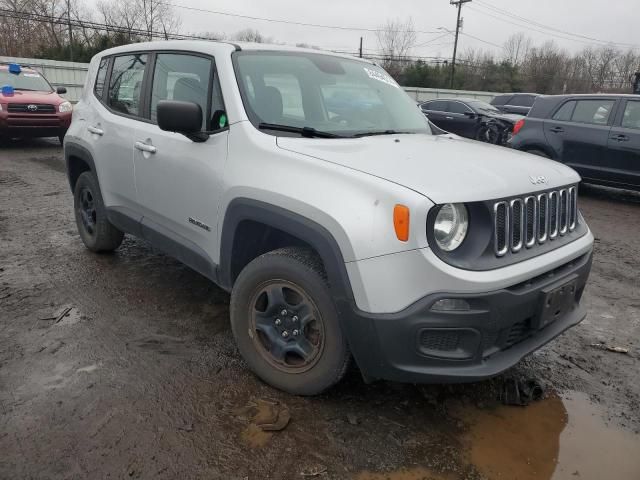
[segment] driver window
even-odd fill
[[[157,123],[157,105],[160,100],[175,100],[191,102],[200,105],[203,115],[203,129],[207,128],[209,82],[211,76],[212,60],[199,56],[180,54],[158,54],[156,58],[151,99],[151,120]]]

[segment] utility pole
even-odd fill
[[[450,0],[450,4],[457,6],[458,10],[457,15],[455,38],[454,49],[451,68],[450,88],[453,89],[454,85],[454,81],[456,61],[457,49],[458,43],[459,33],[461,22],[461,12],[463,4],[471,2],[473,0]]]
[[[73,62],[73,39],[71,22],[70,13],[70,0],[67,0],[67,10],[68,24],[69,46],[69,54],[70,62]]]
[[[360,37],[359,53],[359,57],[362,58],[363,56],[363,37]]]

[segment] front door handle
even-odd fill
[[[146,152],[153,154],[155,154],[157,151],[156,147],[139,141],[138,141],[134,144],[135,148],[141,151]]]
[[[551,132],[556,133],[560,133],[564,132],[564,129],[561,127],[554,127],[550,129]]]
[[[629,137],[625,135],[619,134],[621,135],[615,135],[610,138],[613,140],[615,140],[620,142],[629,141]]]
[[[101,136],[104,134],[104,131],[101,129],[97,127],[93,126],[88,126],[87,129],[90,133],[95,134]]]
[[[453,120],[453,117],[449,116],[444,117],[449,120]]]

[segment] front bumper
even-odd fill
[[[72,112],[38,115],[40,114],[9,114],[4,112],[0,114],[0,136],[9,137],[44,137],[64,135],[70,125],[72,116]]]
[[[440,293],[427,296],[400,312],[392,314],[372,314],[353,309],[348,329],[351,347],[362,373],[367,380],[381,379],[404,382],[421,383],[470,382],[495,376],[519,362],[523,357],[538,349],[585,318],[586,312],[580,301],[591,268],[592,256],[590,252],[543,274],[511,287],[480,294],[454,294]],[[570,283],[571,289],[570,297],[558,315],[551,322],[543,312],[551,291]],[[431,310],[432,305],[441,298],[464,298],[471,306],[470,311],[444,312]]]

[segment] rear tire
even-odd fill
[[[97,179],[92,172],[84,172],[79,176],[74,189],[74,210],[78,231],[86,247],[93,252],[110,252],[119,247],[123,240],[124,234],[109,222]]]
[[[533,150],[527,150],[527,153],[549,159],[551,158],[549,155],[544,152],[540,150],[535,150],[535,149]]]
[[[288,393],[300,395],[314,395],[322,393],[340,380],[350,364],[350,355],[347,344],[319,257],[311,249],[293,247],[280,249],[264,254],[250,262],[242,271],[235,282],[231,296],[230,311],[232,331],[241,354],[253,372],[267,383]]]

